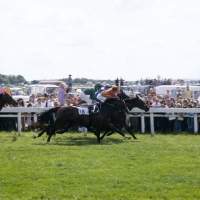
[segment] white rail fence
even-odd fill
[[[147,113],[137,108],[133,108],[135,109],[132,109],[129,115],[129,117],[141,117],[141,132],[144,133],[145,131],[145,117],[150,117],[150,123],[151,135],[153,136],[155,135],[154,130],[154,117],[177,117],[177,113],[184,113],[184,117],[186,117],[190,116],[189,113],[194,113],[194,133],[198,133],[198,117],[200,117],[200,108],[151,108],[149,112]],[[33,115],[34,121],[35,122],[37,121],[37,114],[44,112],[45,111],[51,109],[49,108],[26,108],[18,107],[14,107],[12,108],[3,108],[0,112],[0,117],[15,117],[17,118],[18,126],[18,134],[20,137],[21,133],[21,118],[24,117],[29,114],[34,113],[38,113]],[[2,114],[5,113],[7,114]]]

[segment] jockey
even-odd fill
[[[106,90],[112,87],[108,84],[107,83],[104,87],[104,90]]]
[[[112,87],[108,84],[104,85],[106,86],[100,88],[96,93],[95,91],[95,95],[97,98],[97,95],[101,93],[101,92],[110,88]]]
[[[101,88],[98,82],[96,85],[99,85],[100,88],[95,92],[95,96],[97,97],[97,95],[103,91],[104,91],[104,86],[103,88],[101,84]]]
[[[99,88],[100,90],[102,86],[101,83],[99,83],[99,82],[95,84],[94,88],[90,88],[86,89],[85,90],[80,92],[80,96],[79,96],[81,100],[85,101],[88,105],[91,105],[93,100],[99,101],[95,95],[95,92],[99,90]]]
[[[114,85],[112,87],[103,91],[99,94],[97,95],[97,99],[102,100],[100,101],[104,101],[108,98],[118,98],[117,94],[118,90],[118,86]]]

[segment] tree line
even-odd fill
[[[12,75],[6,75],[0,74],[0,84],[5,84],[5,85],[9,84],[13,84],[14,85],[24,83],[24,84],[28,84],[28,81],[21,75],[16,75],[18,76]],[[88,83],[93,82],[91,83],[102,82],[100,83],[106,82],[108,84],[114,84],[114,80],[96,80],[84,78],[77,78],[73,79],[73,81],[74,84],[79,84],[86,85]],[[32,79],[31,84],[36,84],[41,80],[33,80]],[[67,83],[67,78],[61,78],[63,79],[59,79],[57,80],[62,81],[66,83]]]
[[[19,75],[15,76],[16,75],[6,75],[0,74],[0,84],[6,84],[4,85],[9,84],[18,84],[22,83],[26,84],[28,83],[23,76]]]

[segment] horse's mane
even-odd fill
[[[113,104],[111,103],[115,102],[119,100],[116,98],[108,98],[103,102],[106,103]]]
[[[118,95],[119,98],[123,99],[130,98],[127,94],[126,96],[126,93],[121,89],[119,94]]]
[[[139,99],[136,97],[132,98],[128,98],[124,100],[126,104],[127,103],[133,103],[137,100]]]

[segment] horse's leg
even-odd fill
[[[130,139],[132,138],[127,136],[126,135],[116,128],[113,124],[109,123],[107,127],[110,128],[114,133],[115,131],[121,135],[122,135],[122,137]],[[103,138],[102,137],[102,139],[103,139]]]
[[[101,127],[100,123],[97,127],[97,129],[96,134],[98,143],[100,143],[100,139],[101,141],[100,136]]]
[[[50,126],[51,125],[48,126],[44,129],[37,135],[36,134],[33,138],[35,139],[41,136],[47,131],[49,130]]]
[[[120,124],[123,126],[124,126],[128,133],[129,132],[135,140],[136,139],[137,139],[133,132],[132,132],[130,128],[127,124],[126,122]]]
[[[67,131],[69,131],[67,130],[78,123],[73,122],[69,122],[65,128],[60,130],[56,131],[56,133],[62,134]]]
[[[110,128],[106,128],[105,132],[104,133],[100,138],[102,140],[107,134],[108,136],[109,129]],[[112,132],[113,132],[113,131],[112,130]]]
[[[50,128],[50,132],[49,136],[47,140],[47,143],[49,143],[51,138],[54,133],[55,135],[56,127],[60,125],[58,124],[63,124],[61,123],[65,122],[65,119],[60,119],[58,120],[57,120],[52,124]]]
[[[54,127],[50,129],[49,135],[47,141],[47,143],[49,143],[52,136],[53,135],[55,134],[55,128]]]

